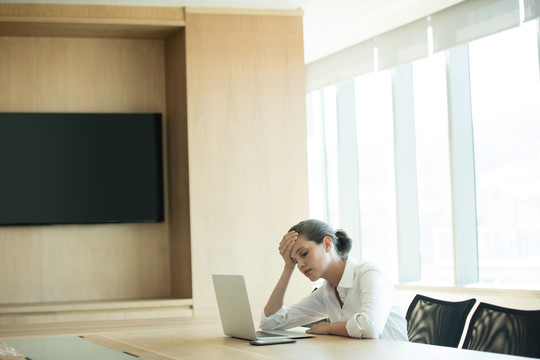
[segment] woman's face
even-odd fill
[[[300,235],[291,251],[291,257],[296,261],[298,269],[307,277],[312,281],[316,281],[323,276],[328,260],[327,252],[325,250],[325,246],[324,241],[322,244],[318,244],[312,241],[307,240],[304,236]]]

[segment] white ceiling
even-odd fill
[[[131,5],[146,6],[180,6],[227,8],[282,9],[304,9],[304,34],[305,62],[309,63],[377,35],[423,17],[465,0],[0,0],[0,3],[44,3],[79,4]]]

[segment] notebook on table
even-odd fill
[[[252,315],[247,291],[243,275],[222,275],[214,274],[212,277],[222,325],[224,334],[232,337],[250,340],[265,340],[275,338],[288,338],[297,339],[301,338],[314,337],[314,335],[305,333],[306,328],[296,328],[285,330],[256,331]]]

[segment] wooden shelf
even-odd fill
[[[176,32],[185,25],[184,7],[136,7],[97,5],[66,5],[44,4],[0,4],[0,36],[28,36],[51,37],[87,37],[110,38],[166,38]]]
[[[136,299],[134,300],[111,300],[105,301],[71,302],[34,303],[18,304],[10,304],[0,305],[0,325],[58,322],[137,319],[164,318],[192,316],[192,299]]]

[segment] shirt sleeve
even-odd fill
[[[261,318],[260,327],[263,330],[279,330],[291,328],[304,325],[328,317],[327,311],[324,305],[323,293],[319,289],[297,303],[293,305],[283,307],[270,316],[266,317],[263,310]]]
[[[358,278],[355,286],[359,286],[360,292],[360,311],[357,313],[347,322],[346,326],[349,336],[356,338],[378,338],[382,333],[385,327],[392,308],[393,294],[391,286],[377,269],[369,269]]]

